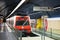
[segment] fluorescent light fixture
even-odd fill
[[[54,7],[56,8],[52,8],[55,9],[59,9],[60,7]]]
[[[15,12],[26,0],[21,0],[14,10],[7,16],[7,18]]]
[[[60,17],[56,17],[54,18],[47,18],[47,20],[60,20]]]

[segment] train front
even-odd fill
[[[19,18],[17,15],[16,20],[15,29],[16,27],[16,29],[26,33],[31,33],[31,29],[30,22],[30,18],[27,16],[22,16],[24,17],[19,16]]]

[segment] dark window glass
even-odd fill
[[[23,23],[26,21],[16,21],[16,26],[19,26],[24,24],[25,25],[29,25],[29,22],[27,20],[25,24]]]

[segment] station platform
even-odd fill
[[[4,24],[5,28],[5,31],[1,32],[0,35],[0,40],[15,40],[20,40],[20,37],[18,37],[18,39],[17,38],[12,32],[12,31],[5,22],[5,26]],[[45,37],[40,34],[38,35],[40,36],[32,37],[28,36],[26,37],[22,37],[22,39],[21,40],[55,40],[51,38],[45,36]],[[36,34],[36,33],[35,32],[35,34]]]
[[[3,31],[1,28],[0,32],[0,40],[17,40],[15,36],[12,32],[9,32],[6,26],[6,23],[1,24],[4,25],[0,28],[4,27],[3,28]]]

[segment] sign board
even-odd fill
[[[42,7],[34,6],[33,9],[33,11],[55,11],[50,7]]]

